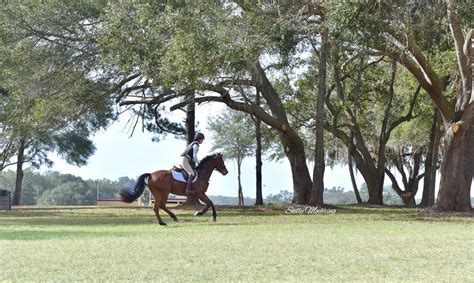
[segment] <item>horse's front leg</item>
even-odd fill
[[[211,201],[211,205],[213,216],[213,221],[216,222],[217,215],[216,210],[212,202]]]
[[[198,212],[195,213],[195,216],[201,216],[209,210],[209,208],[212,208],[213,216],[213,221],[216,221],[217,215],[215,208],[211,200],[203,193],[199,195],[198,194],[198,198],[206,204],[206,206],[202,211]]]

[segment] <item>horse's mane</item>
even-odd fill
[[[210,160],[218,154],[216,153],[208,155],[201,160],[199,164],[196,168],[196,170],[202,168],[202,166],[208,162]]]

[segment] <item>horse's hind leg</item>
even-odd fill
[[[166,206],[167,200],[163,199],[160,202],[160,208],[162,209],[169,214],[169,216],[174,220],[172,221],[178,222],[178,220],[175,214],[169,210]]]
[[[164,222],[163,222],[159,214],[159,204],[160,200],[156,198],[156,195],[155,198],[154,211],[160,225],[168,225]]]

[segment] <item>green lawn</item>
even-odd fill
[[[174,210],[181,222],[175,223],[164,213],[163,218],[169,225],[164,227],[157,225],[151,208],[44,207],[20,207],[8,212],[0,211],[0,281],[24,282],[29,281],[180,281],[383,281],[474,281],[474,219],[467,217],[421,217],[415,209],[338,207],[335,214],[286,214],[283,207],[255,208],[217,207],[218,221],[213,223],[210,214],[200,218],[192,216],[193,211]]]

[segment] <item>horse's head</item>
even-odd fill
[[[229,172],[228,171],[224,163],[222,154],[220,153],[217,153],[209,155],[202,159],[197,168],[196,168],[200,175],[204,172],[212,173],[214,169],[220,172],[221,174],[225,175]]]
[[[215,169],[219,171],[222,175],[227,175],[228,173],[228,171],[226,167],[223,159],[223,155],[220,153],[218,153],[214,155],[215,165]]]

